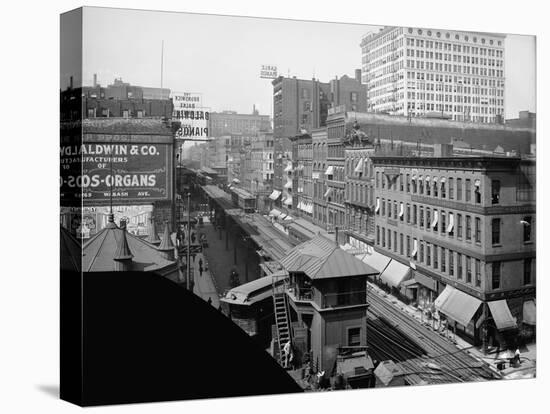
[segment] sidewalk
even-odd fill
[[[406,304],[402,302],[394,296],[386,292],[371,282],[368,282],[369,292],[374,292],[404,312],[413,317],[421,324],[438,333],[447,340],[455,345],[459,349],[463,350],[478,360],[487,363],[493,371],[499,373],[505,379],[530,378],[535,377],[536,367],[536,343],[527,344],[526,350],[522,350],[521,354],[522,362],[519,368],[509,368],[502,370],[497,370],[497,363],[500,359],[495,355],[487,355],[479,348],[474,347],[464,340],[450,331],[438,329],[438,323],[434,323],[423,317],[420,309]]]
[[[203,270],[202,276],[199,274],[199,260],[202,259],[203,269],[209,268],[207,260],[202,253],[198,253],[193,263],[194,273],[194,283],[193,292],[207,302],[210,297],[212,306],[213,306],[217,309],[220,304],[218,293],[210,270]]]

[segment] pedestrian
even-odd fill
[[[207,302],[209,305],[212,305],[212,299],[209,295]]]
[[[199,273],[200,277],[202,277],[203,269],[203,268],[200,264],[199,267]]]
[[[198,264],[199,262],[199,267],[202,267],[203,263],[202,258],[199,258]]]
[[[520,351],[519,348],[517,348],[514,355],[514,363],[518,365],[521,363]]]

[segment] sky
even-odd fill
[[[267,64],[276,65],[281,75],[309,79],[314,77],[324,82],[343,75],[353,76],[355,69],[361,68],[361,50],[359,46],[362,36],[369,32],[378,30],[380,26],[220,16],[211,15],[96,8],[85,8],[83,23],[83,85],[91,85],[94,72],[98,77],[98,82],[105,87],[118,77],[134,85],[161,87],[161,49],[164,41],[164,56],[163,85],[175,92],[193,92],[202,94],[203,105],[212,111],[233,110],[242,113],[251,113],[253,105],[263,114],[272,114],[272,80],[259,78],[261,66]],[[536,111],[535,78],[535,41],[533,36],[508,35],[505,41],[505,58],[506,118],[516,118],[520,110]]]

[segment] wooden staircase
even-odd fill
[[[284,345],[289,341],[291,341],[291,329],[288,314],[288,310],[287,297],[285,293],[285,284],[276,284],[274,278],[272,286],[273,291],[274,313],[276,323],[278,354],[278,359],[281,365],[286,368],[284,364],[285,360],[283,352]]]

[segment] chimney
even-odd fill
[[[165,221],[165,227],[162,239],[160,244],[157,248],[162,254],[163,257],[167,260],[174,261],[174,251],[175,247],[172,242],[169,228],[168,221]]]
[[[148,232],[148,236],[145,240],[150,243],[158,246],[159,245],[161,241],[158,237],[158,235],[156,229],[155,219],[153,215],[152,214],[149,218],[150,223],[149,225]]]
[[[69,81],[69,88],[72,89],[73,89],[73,77],[71,74]]]
[[[93,78],[93,87],[95,88],[97,85],[97,74],[94,73]]]
[[[335,228],[335,243],[338,248],[339,246],[339,229],[337,225]]]
[[[127,271],[131,270],[131,264],[133,256],[130,250],[127,239],[125,225],[125,221],[121,219],[121,225],[124,224],[124,227],[120,231],[120,237],[117,242],[117,247],[114,258],[115,264],[114,271]]]
[[[360,84],[361,82],[361,69],[356,69],[355,72],[355,78]]]

